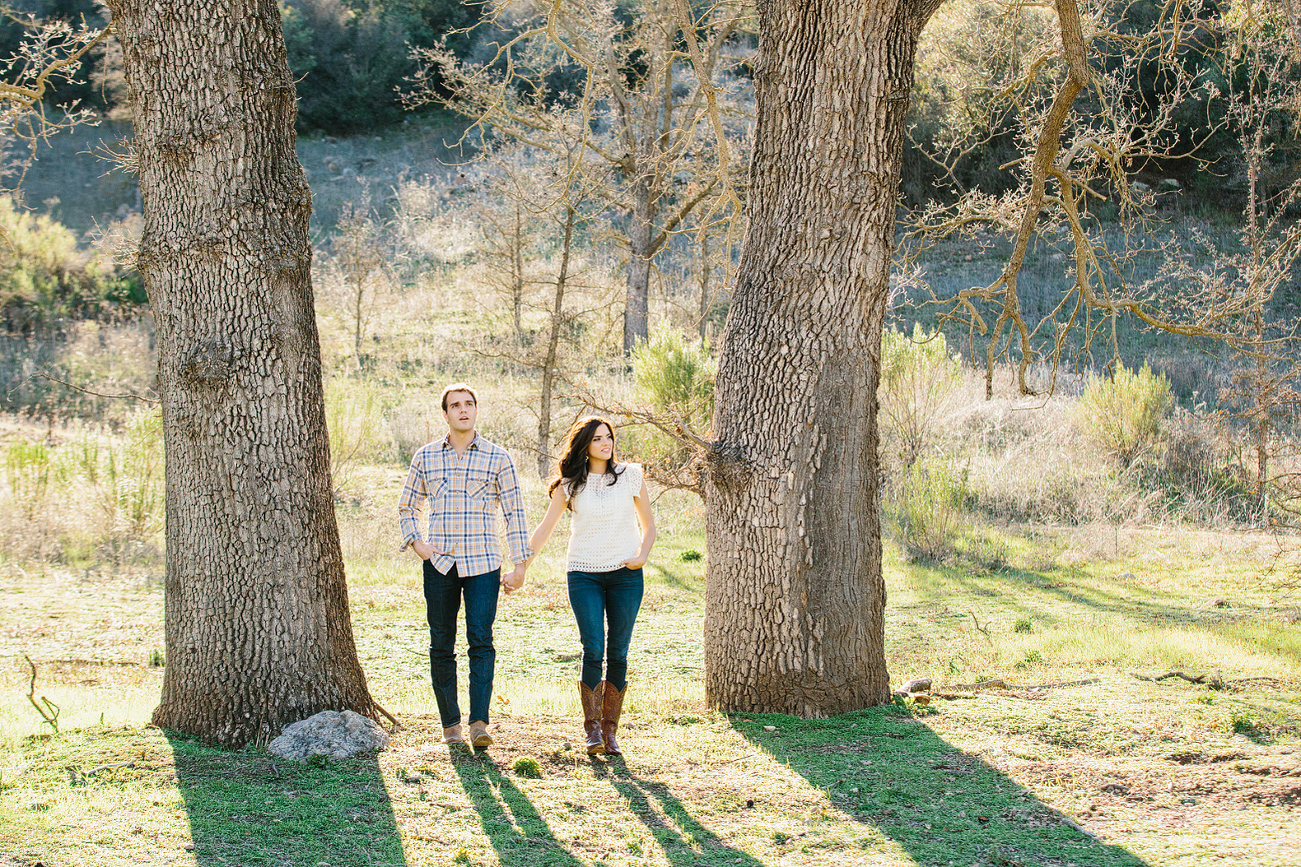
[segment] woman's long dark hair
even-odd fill
[[[588,449],[598,428],[603,425],[607,427],[614,440],[614,427],[604,418],[597,416],[586,416],[577,420],[567,435],[558,463],[556,472],[549,484],[548,491],[549,496],[563,484],[570,499],[586,484],[588,476]],[[604,475],[609,477],[608,485],[615,485],[624,468],[616,464],[616,454],[612,443],[612,451]]]

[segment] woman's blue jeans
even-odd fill
[[[627,657],[633,628],[643,596],[643,570],[622,567],[613,571],[600,573],[571,571],[567,573],[569,600],[577,622],[583,649],[582,682],[593,689],[601,682],[604,662],[605,679],[619,691],[626,687]]]
[[[461,724],[461,713],[457,698],[457,677],[455,647],[458,612],[464,595],[469,667],[470,721],[488,722],[495,667],[495,650],[493,642],[493,629],[500,587],[500,570],[463,578],[459,576],[455,565],[445,574],[439,572],[427,559],[424,563],[424,591],[430,635],[430,664],[431,680],[443,728]]]

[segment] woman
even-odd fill
[[[643,597],[643,567],[657,535],[641,465],[616,461],[613,427],[601,417],[581,417],[570,430],[549,489],[549,509],[529,541],[534,554],[522,564],[525,570],[548,540],[565,509],[573,512],[567,560],[568,595],[578,626],[583,649],[582,675],[579,686],[584,716],[587,753],[621,755],[616,735],[626,688],[627,655],[634,623]]]

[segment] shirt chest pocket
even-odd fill
[[[470,467],[465,470],[464,481],[464,490],[469,498],[485,503],[495,499],[495,490],[492,484],[493,480],[491,472],[487,468]]]

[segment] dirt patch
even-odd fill
[[[1294,806],[1301,805],[1301,785],[1293,784],[1281,784],[1276,786],[1263,786],[1245,796],[1244,800],[1267,806]]]

